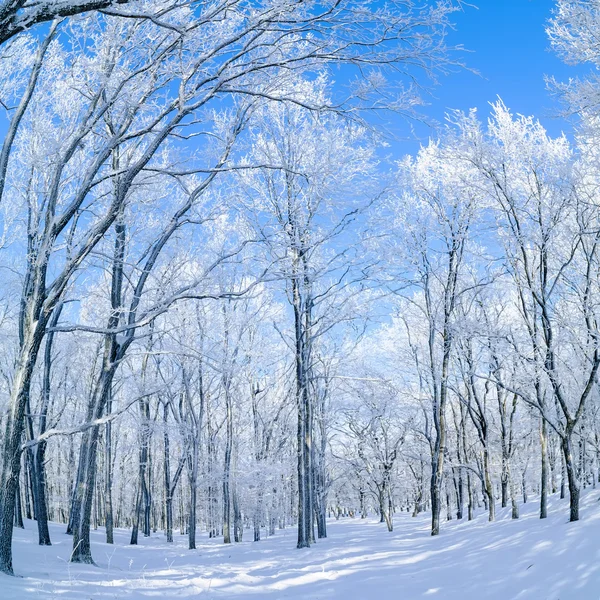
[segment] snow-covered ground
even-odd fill
[[[250,541],[227,546],[199,535],[197,551],[187,551],[185,536],[177,536],[174,544],[168,545],[160,533],[142,540],[138,547],[127,546],[129,533],[117,531],[115,546],[103,544],[103,531],[93,533],[93,554],[99,566],[69,565],[70,537],[64,534],[64,526],[52,525],[53,547],[39,548],[34,523],[28,521],[26,531],[15,530],[15,570],[21,577],[0,576],[0,599],[5,600],[37,598],[58,598],[76,600],[171,598],[275,599],[279,598],[360,600],[466,599],[597,600],[600,596],[600,491],[592,490],[583,496],[581,522],[567,524],[567,500],[552,499],[549,518],[545,521],[538,520],[534,501],[522,507],[522,519],[511,522],[508,511],[500,510],[497,523],[488,524],[483,512],[472,522],[446,522],[439,538],[428,536],[428,516],[413,518],[406,514],[397,515],[393,534],[373,520],[347,519],[329,522],[329,537],[309,549],[295,550],[293,528],[258,543]]]

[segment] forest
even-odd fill
[[[0,0],[0,573],[9,598],[34,598],[6,576],[30,573],[26,558],[13,561],[16,539],[51,549],[58,541],[66,548],[63,563],[102,570],[106,547],[155,545],[158,554],[178,544],[184,554],[206,543],[254,548],[280,537],[283,552],[336,542],[327,529],[370,520],[379,523],[373,548],[410,522],[420,523],[419,537],[442,539],[457,522],[483,522],[475,535],[484,540],[488,526],[499,536],[526,512],[532,528],[555,507],[562,528],[600,516],[586,492],[600,486],[600,81],[599,0],[556,0],[544,27],[549,51],[574,69],[572,79],[546,78],[567,133],[551,135],[535,115],[521,115],[496,96],[488,114],[450,109],[414,152],[391,139],[385,125],[393,115],[407,126],[419,120],[431,89],[470,65],[453,23],[458,13],[475,9],[459,0]],[[333,586],[330,598],[352,597]]]

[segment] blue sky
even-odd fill
[[[465,110],[476,106],[481,119],[486,118],[489,112],[489,103],[500,96],[513,112],[537,116],[552,135],[559,135],[563,130],[568,133],[570,129],[569,123],[557,117],[561,105],[547,91],[544,75],[552,75],[562,82],[576,75],[578,70],[562,62],[551,49],[544,29],[555,5],[554,0],[473,0],[478,8],[465,6],[464,11],[452,15],[457,29],[449,36],[449,44],[463,44],[469,52],[463,54],[464,61],[469,67],[478,71],[480,75],[465,71],[450,74],[440,79],[440,85],[433,89],[429,104],[422,112],[430,118],[442,121],[446,112],[454,108]],[[417,136],[425,138],[432,133],[427,127],[417,127]],[[406,141],[404,151],[412,151],[418,144]]]

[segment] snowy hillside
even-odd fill
[[[471,523],[454,521],[446,524],[440,537],[430,537],[428,514],[414,519],[407,514],[397,515],[395,532],[391,533],[373,519],[342,519],[330,522],[330,537],[307,550],[295,550],[295,530],[288,529],[267,540],[225,546],[218,540],[208,541],[203,534],[197,551],[186,550],[186,537],[177,536],[174,545],[168,547],[162,533],[141,541],[140,547],[127,546],[129,532],[118,531],[114,548],[102,543],[103,532],[93,533],[93,551],[98,567],[69,564],[70,538],[63,533],[63,527],[54,525],[51,532],[56,545],[48,548],[37,547],[36,532],[31,522],[25,531],[15,531],[15,569],[23,578],[0,577],[0,597],[4,600],[62,598],[66,600],[166,598],[277,599],[281,598],[358,600],[469,599],[590,600],[598,597],[600,586],[600,491],[591,491],[582,498],[582,521],[567,524],[567,501],[553,497],[548,520],[537,520],[537,504],[533,501],[522,507],[523,518],[511,522],[509,512],[500,510],[497,522],[489,524],[483,511]]]

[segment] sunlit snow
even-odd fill
[[[176,598],[270,599],[413,600],[421,598],[507,600],[590,600],[598,597],[600,588],[600,491],[590,490],[582,498],[582,521],[567,523],[568,501],[552,497],[549,518],[541,522],[537,517],[538,503],[531,501],[522,507],[522,519],[511,521],[509,509],[500,509],[497,522],[489,524],[483,508],[473,521],[447,522],[440,537],[429,536],[429,514],[413,518],[407,513],[397,514],[395,531],[391,533],[373,517],[364,520],[349,518],[329,521],[330,537],[305,550],[295,550],[295,528],[278,531],[276,536],[257,543],[250,541],[224,546],[220,539],[210,540],[200,533],[197,551],[187,551],[187,537],[177,534],[174,545],[168,545],[160,531],[136,546],[128,545],[129,531],[118,530],[114,547],[103,543],[104,530],[93,532],[93,550],[98,566],[68,564],[71,542],[62,525],[52,524],[53,547],[38,547],[35,523],[27,522],[25,531],[15,531],[15,569],[23,578],[0,577],[1,600],[60,598],[67,600],[107,599]]]

